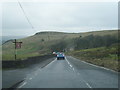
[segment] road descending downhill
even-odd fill
[[[58,60],[56,59],[49,64],[43,68],[39,68],[35,71],[30,73],[32,74],[28,75],[24,82],[19,85],[18,88],[118,88],[118,73],[110,70],[106,70],[105,68],[101,68],[93,65],[91,64],[86,63],[80,60],[74,58],[70,56],[66,56],[65,60]]]

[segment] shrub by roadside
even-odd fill
[[[116,45],[111,45],[113,46],[107,47],[94,48],[90,49],[77,50],[75,51],[67,52],[67,54],[72,56],[81,60],[83,60],[90,63],[104,67],[117,71],[120,71],[120,67],[118,63],[119,63],[119,58],[118,60],[119,56],[118,58],[119,54],[118,56],[118,46]]]

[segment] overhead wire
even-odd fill
[[[20,7],[23,12],[24,15],[30,25],[33,30],[34,28],[27,15],[26,14],[26,13],[20,2],[17,0]]]

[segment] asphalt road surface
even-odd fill
[[[25,81],[21,83],[18,87],[19,88],[118,88],[118,73],[108,69],[99,67],[82,61],[74,58],[70,56],[67,56],[65,60],[56,60],[56,59],[49,64],[43,68],[39,68],[26,77]]]
[[[47,59],[39,63],[31,65],[31,66],[24,68],[10,69],[6,70],[8,69],[2,70],[2,80],[1,78],[2,82],[2,88],[10,88],[18,83],[22,81],[27,77],[30,76],[28,75],[35,71],[41,68],[43,68],[55,59],[56,58],[50,58],[48,59]]]

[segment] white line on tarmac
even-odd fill
[[[20,86],[17,88],[22,88],[23,86],[27,84],[27,82],[25,82]]]
[[[67,59],[66,57],[67,64],[68,62],[69,66],[70,64]]]
[[[93,88],[83,79],[82,79],[85,84],[90,88]],[[72,66],[67,59],[66,57],[66,61],[70,64],[70,68]],[[79,75],[81,74],[79,73],[75,72]],[[72,67],[73,71],[75,71],[74,68],[73,69]]]
[[[90,88],[92,88],[87,82],[86,85]]]
[[[34,75],[33,78],[39,74],[36,72],[41,71],[41,67],[40,69],[35,71],[33,75]],[[55,60],[54,60],[47,65],[46,64],[46,68],[48,66],[57,60],[56,58]],[[31,80],[31,78],[28,79]],[[30,75],[32,74],[27,74]]]
[[[90,88],[92,88],[89,83],[87,83],[82,77],[83,82]],[[77,74],[80,75],[80,74],[81,73]]]
[[[72,67],[72,65],[69,66]]]
[[[66,57],[66,60],[70,67],[74,69],[72,65],[71,65],[67,59]],[[73,71],[74,71],[74,70],[73,69]]]
[[[32,78],[29,78],[29,80],[32,80]]]
[[[67,61],[69,65],[71,64]]]
[[[89,65],[100,68],[110,71],[117,73],[116,71],[103,67],[99,66],[89,63],[88,63],[84,61],[80,61],[82,62]]]
[[[74,67],[73,70],[74,71],[75,71]]]
[[[54,60],[47,65],[46,67],[55,62],[57,59]]]
[[[104,69],[110,71],[117,73],[118,73],[118,72],[104,67],[95,65],[81,60],[79,60],[71,56],[70,57],[78,61],[80,61],[86,64],[96,67]]]

